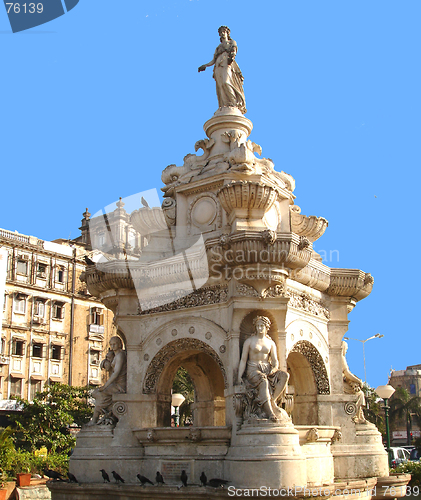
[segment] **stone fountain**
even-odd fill
[[[346,497],[350,495],[368,498],[389,496],[378,489],[384,484],[397,486],[393,496],[402,496],[408,477],[389,477],[388,461],[379,431],[363,417],[362,383],[347,368],[342,340],[348,329],[348,315],[359,301],[369,296],[373,286],[373,276],[358,269],[328,268],[312,246],[329,225],[324,217],[304,216],[295,202],[293,176],[275,170],[272,160],[261,157],[262,148],[249,139],[253,124],[244,116],[245,106],[241,72],[235,60],[237,47],[225,26],[220,28],[221,41],[211,62],[199,68],[199,72],[214,64],[219,108],[204,125],[206,138],[196,142],[195,150],[203,149],[203,155],[187,154],[182,166],[170,165],[162,173],[164,200],[161,208],[145,206],[131,214],[131,223],[149,241],[138,260],[110,259],[89,267],[84,277],[91,293],[99,297],[113,311],[121,342],[114,342],[107,368],[111,374],[104,390],[109,397],[97,396],[97,407],[102,415],[80,431],[69,468],[81,485],[58,483],[50,485],[54,500],[112,498],[226,498],[243,490],[269,488],[285,491],[283,496]],[[171,394],[173,379],[180,365],[187,370],[194,384],[193,427],[171,427]],[[117,471],[126,481],[123,485],[103,484],[100,469]],[[140,487],[136,477],[138,472],[155,481],[156,470],[164,475],[165,485]],[[202,472],[208,477],[228,480],[225,490],[199,486]],[[188,474],[189,486],[178,490],[182,469]]]

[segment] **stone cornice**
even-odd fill
[[[358,269],[351,269],[331,268],[331,276],[329,288],[325,292],[332,296],[351,297],[358,301],[366,297],[371,293],[374,281],[373,277],[368,273],[366,273]]]

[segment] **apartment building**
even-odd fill
[[[72,385],[100,385],[103,381],[99,365],[108,349],[108,341],[116,332],[113,323],[113,313],[94,297],[90,295],[80,277],[86,266],[85,258],[90,247],[80,241],[57,240],[52,242],[6,230],[0,228],[0,291],[4,289],[4,301],[0,313],[3,317],[0,323],[0,399],[7,400],[14,396],[19,396],[30,400],[49,382],[60,382]],[[87,222],[89,218],[86,211],[83,221]]]

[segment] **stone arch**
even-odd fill
[[[149,364],[144,380],[143,389],[144,394],[156,393],[158,382],[166,365],[170,362],[172,358],[186,351],[203,352],[215,361],[219,368],[222,374],[224,382],[224,388],[228,388],[227,376],[224,366],[219,356],[209,345],[202,341],[195,338],[181,338],[170,342],[160,349]]]
[[[225,402],[224,391],[227,386],[227,378],[223,364],[217,353],[206,343],[194,338],[182,338],[170,342],[160,349],[149,365],[144,379],[143,392],[147,394],[154,394],[159,396],[157,411],[157,426],[170,426],[170,407],[172,382],[180,365],[187,370],[193,382],[195,389],[195,400],[193,405],[194,425],[203,427],[204,426],[225,425]]]
[[[311,371],[314,378],[317,394],[321,394],[325,395],[330,394],[330,386],[329,379],[326,367],[322,357],[316,347],[311,342],[304,340],[296,342],[290,352],[288,359],[290,358],[291,354],[297,353],[303,356],[308,362],[309,367],[311,367]]]

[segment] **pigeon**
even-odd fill
[[[69,482],[72,483],[78,483],[77,479],[76,478],[72,473],[68,472],[67,475],[69,479]]]
[[[206,486],[207,484],[207,477],[204,471],[201,474],[200,479],[200,483],[201,481],[202,486]]]
[[[183,486],[186,487],[187,487],[188,476],[187,475],[185,470],[182,470],[180,478],[181,481]]]
[[[142,486],[143,486],[147,483],[154,485],[154,483],[144,476],[140,474],[137,474],[137,478],[138,478]]]
[[[45,469],[44,470],[44,475],[48,477],[53,480],[59,480],[63,481],[64,480],[61,474],[53,470]]]
[[[157,471],[156,476],[156,480],[157,484],[162,485],[160,484],[165,484],[163,477],[159,471]]]
[[[144,207],[149,208],[150,208],[149,204],[148,203],[144,198],[142,195],[141,200],[141,202]]]
[[[104,478],[104,483],[106,482],[110,482],[109,476],[108,476],[107,472],[103,469],[100,470],[100,471],[102,474],[103,480]]]
[[[125,482],[124,480],[117,472],[113,471],[112,470],[112,474],[115,480],[115,481],[117,484],[121,482],[123,483]]]
[[[207,486],[209,486],[215,488],[219,488],[219,487],[223,488],[224,486],[225,485],[229,483],[229,481],[217,478],[212,478],[207,482]]]

